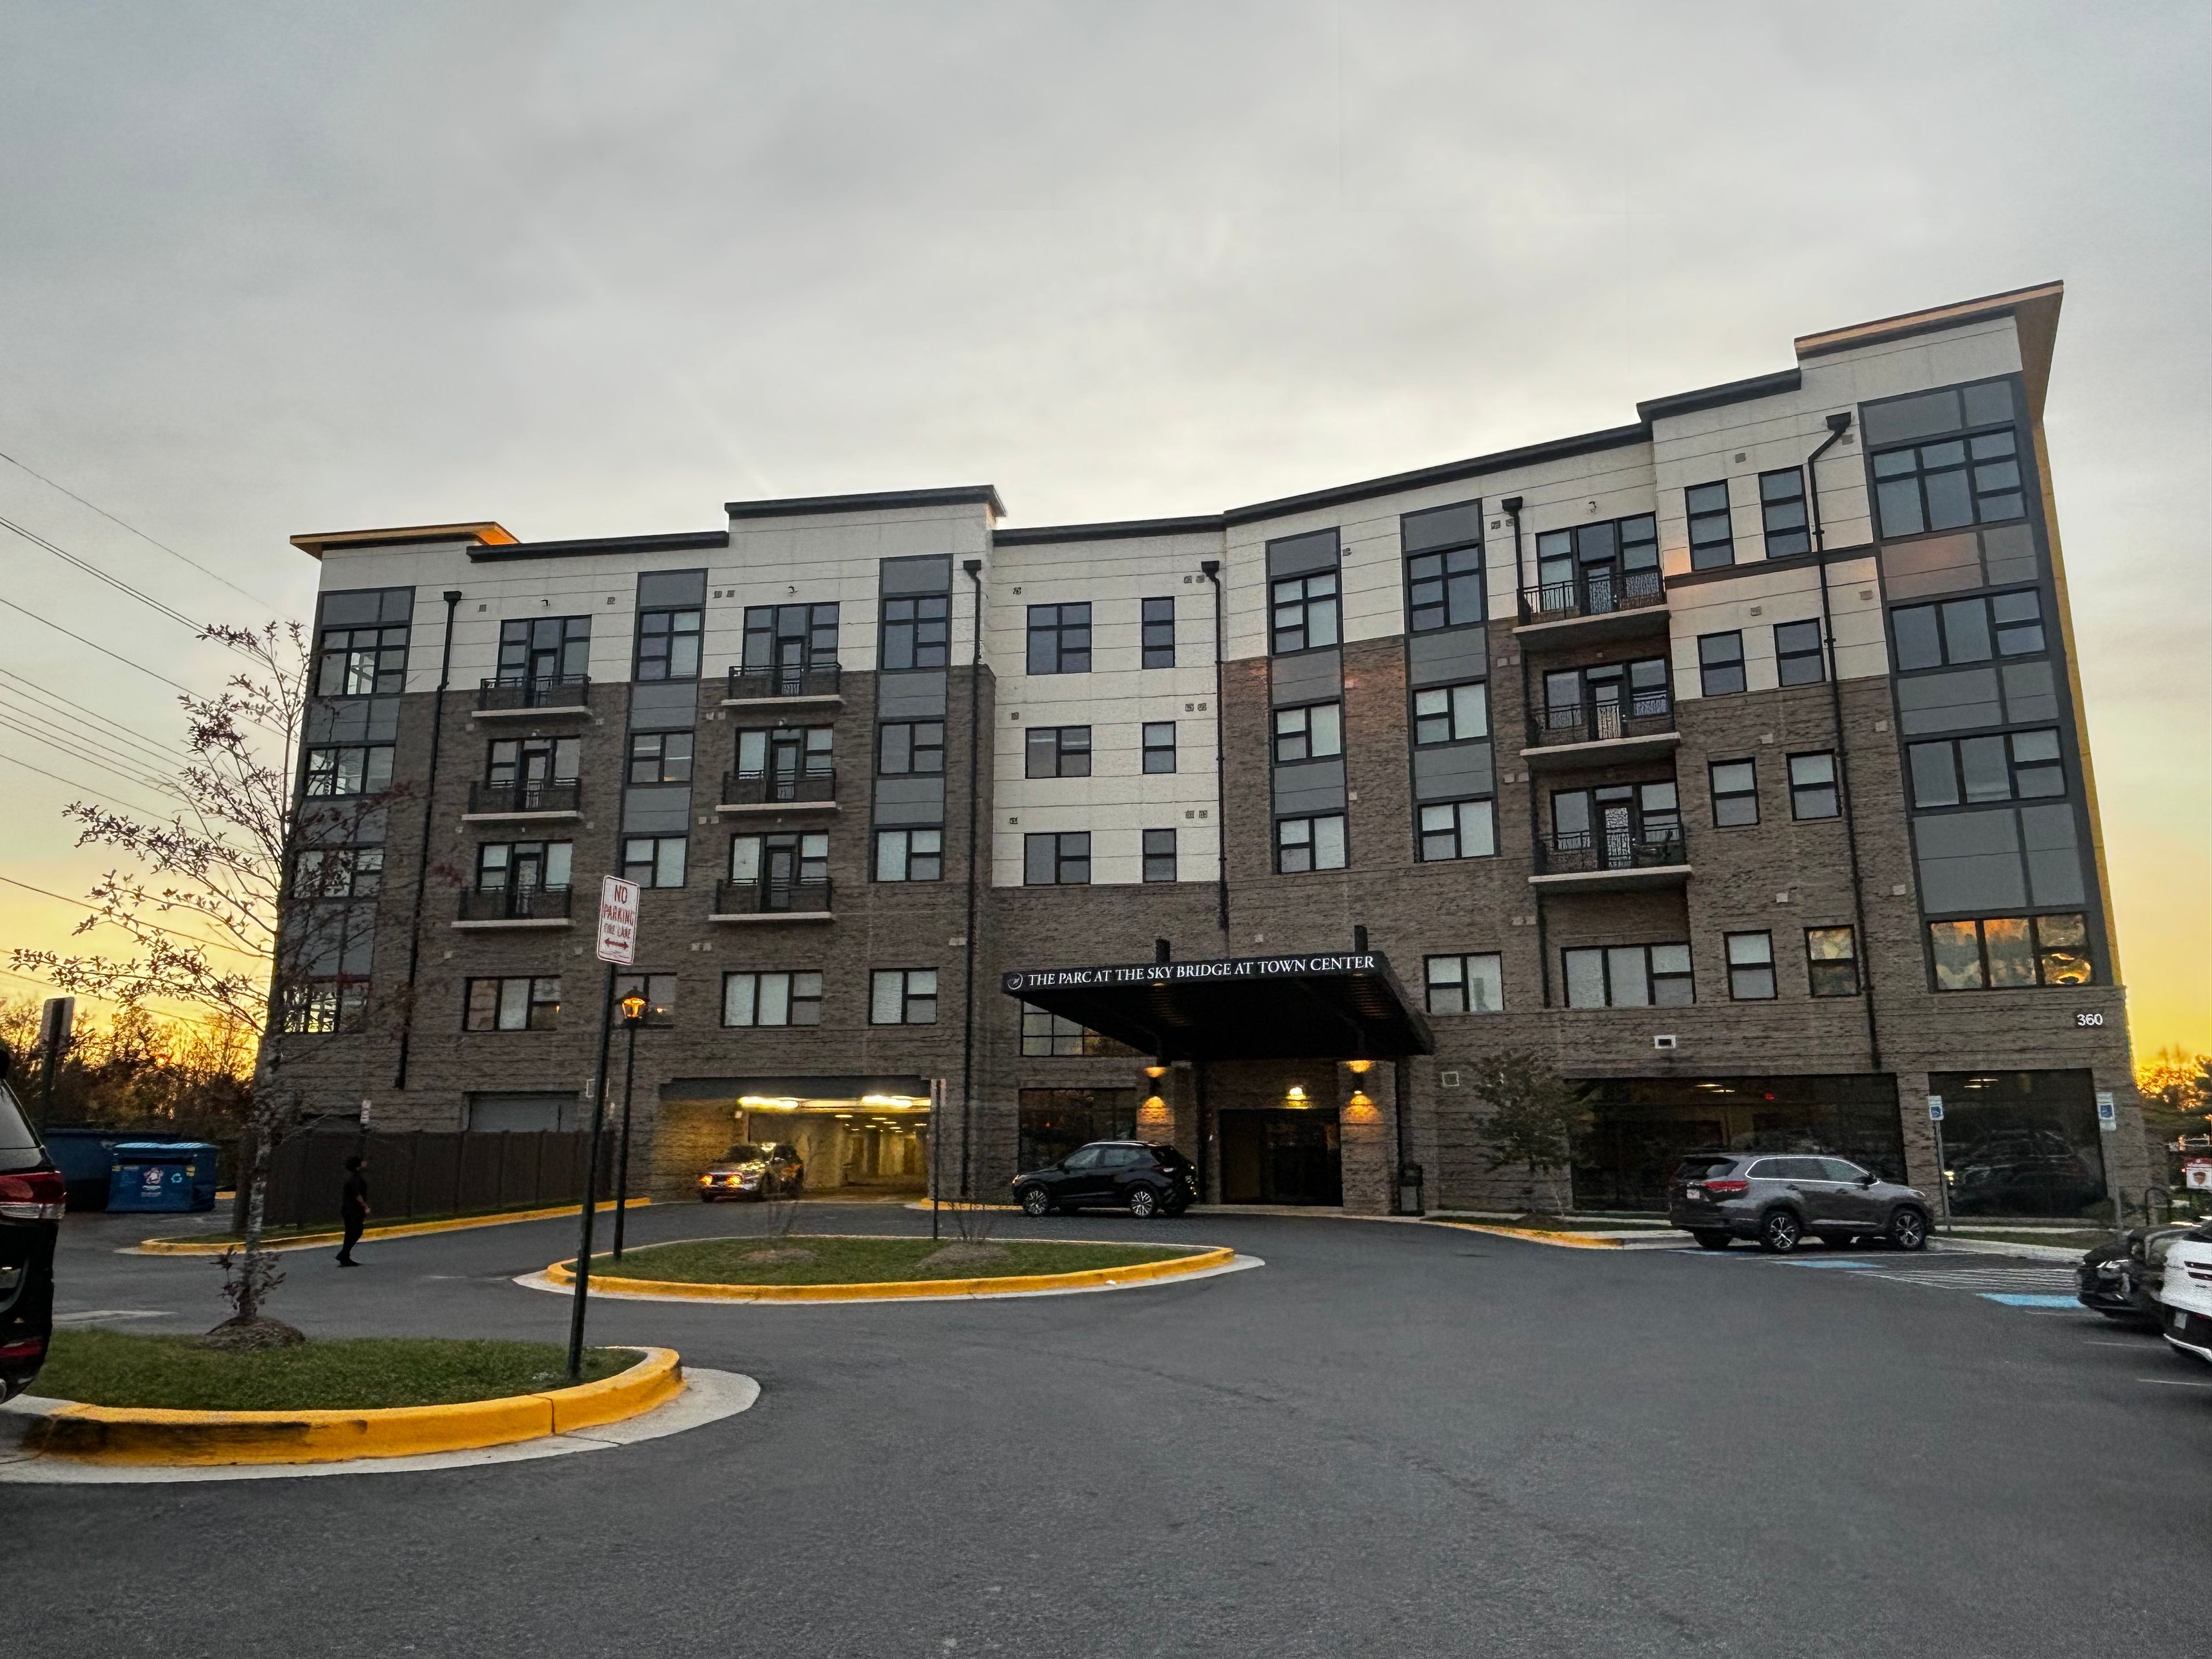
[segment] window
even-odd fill
[[[1487,683],[1478,681],[1443,687],[1425,688],[1413,691],[1414,739],[1417,747],[1488,737]]]
[[[935,969],[876,970],[872,975],[870,1022],[874,1025],[932,1024],[936,1024],[938,975]]]
[[[1629,868],[1655,862],[1680,863],[1685,857],[1677,785],[1668,779],[1635,785],[1606,785],[1593,788],[1554,791],[1550,800],[1553,835],[1552,849],[1567,867],[1587,864],[1600,868]]]
[[[1648,658],[1621,663],[1601,664],[1577,669],[1547,671],[1544,677],[1543,726],[1554,742],[1615,739],[1630,734],[1627,720],[1665,718],[1672,713],[1668,664],[1663,658]]]
[[[1407,514],[1401,519],[1401,542],[1406,556],[1409,632],[1419,632],[1481,622],[1485,613],[1482,564],[1481,502],[1473,501]]]
[[[879,728],[878,774],[884,776],[942,774],[945,765],[945,724],[941,721],[887,723]]]
[[[1848,926],[1807,928],[1806,943],[1811,995],[1817,997],[1835,997],[1856,995],[1860,988],[1854,929]]]
[[[722,1024],[726,1027],[819,1026],[821,1016],[823,975],[815,971],[733,972],[724,975]]]
[[[1085,673],[1091,671],[1091,605],[1082,604],[1034,605],[1028,607],[1027,672],[1031,674]]]
[[[763,884],[779,889],[787,889],[793,884],[820,884],[828,880],[826,832],[736,836],[732,838],[729,880],[738,884]]]
[[[745,778],[771,777],[791,785],[802,775],[819,779],[832,775],[834,728],[827,726],[796,728],[781,726],[772,730],[750,729],[737,733],[735,750],[737,775]],[[772,793],[772,799],[791,799],[794,796]]]
[[[1053,832],[1027,835],[1024,839],[1024,885],[1088,884],[1090,878],[1090,832]]]
[[[569,884],[572,844],[564,841],[480,844],[477,855],[477,889],[480,891],[519,890],[566,888]]]
[[[647,1027],[662,1028],[672,1026],[678,986],[677,975],[671,974],[635,975],[617,975],[615,982],[617,1020],[621,1018],[619,1004],[630,994],[642,995],[647,1003],[642,1024]]]
[[[1754,760],[1746,760],[1711,763],[1710,772],[1714,823],[1720,827],[1741,827],[1754,825],[1759,821]]]
[[[1067,1057],[1104,1054],[1113,1051],[1115,1046],[1101,1035],[1061,1016],[1025,1004],[1022,1006],[1021,1053],[1025,1057]]]
[[[1819,623],[1809,620],[1775,624],[1773,630],[1779,684],[1784,686],[1820,683],[1826,677]]]
[[[1334,570],[1277,580],[1272,585],[1271,647],[1274,655],[1336,645],[1340,637],[1338,574]]]
[[[1178,877],[1176,830],[1170,829],[1146,830],[1142,832],[1142,880],[1146,883],[1173,883]]]
[[[1908,756],[1915,808],[1928,809],[2007,800],[2063,796],[2066,786],[2059,734],[2055,727],[1909,744]]]
[[[327,1034],[355,1029],[367,1006],[368,986],[365,981],[340,977],[317,977],[286,993],[283,1024],[287,1032],[303,1034]]]
[[[876,831],[875,879],[883,882],[935,881],[942,878],[942,830],[939,828],[920,829],[880,829]]]
[[[1346,819],[1341,813],[1281,819],[1276,824],[1276,867],[1279,873],[1294,873],[1346,867]]]
[[[531,683],[584,678],[587,672],[592,619],[588,616],[517,618],[501,622],[498,659],[498,677],[502,682]]]
[[[486,781],[495,786],[553,782],[573,783],[579,778],[580,740],[574,738],[533,738],[519,739],[495,739],[489,744]]]
[[[1615,611],[1626,602],[1656,599],[1664,592],[1659,568],[1655,514],[1642,514],[1540,533],[1537,538],[1539,612],[1578,610],[1592,614]]]
[[[292,898],[303,900],[364,897],[379,894],[385,855],[383,847],[313,848],[301,853],[295,864]]]
[[[756,672],[776,670],[801,675],[809,668],[836,668],[838,661],[838,604],[826,603],[746,607],[744,612],[742,666]]]
[[[306,755],[305,793],[308,797],[333,798],[381,793],[391,787],[394,751],[392,744],[370,744],[309,748]]]
[[[1503,1012],[1501,955],[1489,954],[1431,956],[1425,958],[1427,1011],[1433,1013],[1492,1013]]]
[[[1698,643],[1702,695],[1709,697],[1745,692],[1746,682],[1741,632],[1732,631],[1699,636]]]
[[[1766,558],[1776,559],[1808,551],[1811,544],[1808,524],[1803,473],[1796,467],[1760,474],[1759,481]]]
[[[1905,671],[1989,661],[1993,655],[2011,657],[2042,653],[2045,645],[2038,593],[2032,589],[2008,593],[1899,608],[1891,613],[1898,668]]]
[[[639,681],[676,681],[697,679],[700,672],[703,609],[697,606],[640,611],[635,678]]]
[[[1730,999],[1737,1000],[1773,1000],[1777,994],[1771,933],[1761,931],[1726,933],[1725,939]]]
[[[1490,799],[1421,805],[1419,809],[1419,859],[1430,861],[1487,856],[1496,852],[1493,803]]]
[[[1091,727],[1084,726],[1032,727],[1027,731],[1024,745],[1026,778],[1088,777],[1091,770]]]
[[[354,628],[326,627],[321,631],[316,694],[321,696],[392,695],[404,692],[410,629],[404,621],[396,625]]]
[[[1174,722],[1145,722],[1142,726],[1142,767],[1146,774],[1174,773],[1176,769],[1176,727]]]
[[[1689,1006],[1693,1000],[1689,946],[1682,944],[1570,949],[1562,951],[1569,1007]]]
[[[466,981],[465,1029],[468,1031],[558,1030],[562,983],[559,976],[534,977],[472,978]]]
[[[888,670],[944,668],[948,664],[950,596],[942,594],[886,599],[884,602],[880,667]]]
[[[1881,536],[1893,538],[2021,517],[2026,512],[2015,431],[2008,428],[1963,438],[1952,438],[1876,453],[1871,460]]]
[[[1725,567],[1734,563],[1732,533],[1728,484],[1725,481],[1691,487],[1685,492],[1692,569],[1699,570]]]
[[[1937,991],[2087,984],[2094,981],[2084,916],[2079,913],[1934,922],[1929,925]]]
[[[634,786],[689,782],[692,778],[694,733],[689,732],[634,732],[629,738],[627,782]]]
[[[1335,757],[1342,753],[1340,702],[1333,702],[1279,709],[1274,712],[1274,757],[1278,764]]]
[[[680,836],[629,837],[623,839],[621,874],[623,878],[650,888],[680,888],[684,884],[686,837]]]
[[[1141,665],[1143,669],[1170,668],[1176,665],[1174,598],[1148,598],[1141,601]]]
[[[1792,755],[1788,760],[1793,818],[1802,820],[1831,818],[1838,816],[1839,807],[1835,758],[1832,752]]]

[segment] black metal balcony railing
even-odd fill
[[[471,782],[469,808],[471,814],[507,814],[578,811],[580,805],[580,783],[574,780],[533,780],[492,782],[477,780]]]
[[[1620,572],[1601,568],[1583,571],[1577,577],[1522,589],[1519,597],[1520,620],[1524,623],[1602,615],[1664,604],[1666,594],[1661,573],[1656,569]]]
[[[1562,832],[1539,844],[1540,872],[1545,874],[1577,874],[1678,866],[1687,863],[1685,836],[1680,826],[1645,826],[1640,830]]]
[[[589,676],[582,675],[532,677],[516,676],[481,679],[476,705],[479,710],[586,708],[588,702]]]
[[[824,914],[831,910],[831,883],[826,879],[816,881],[735,881],[723,878],[716,883],[714,914],[721,915],[771,915],[779,913]]]
[[[567,920],[572,915],[572,889],[567,886],[524,885],[466,890],[460,892],[458,920],[468,921]]]
[[[1662,734],[1675,730],[1670,696],[1662,691],[1638,695],[1627,702],[1592,700],[1580,704],[1547,705],[1536,713],[1529,721],[1530,747],[1544,747]]]
[[[831,768],[790,773],[775,770],[726,773],[723,780],[721,803],[726,805],[829,803],[836,799],[836,774]]]
[[[727,697],[733,699],[763,699],[786,697],[836,696],[839,692],[839,666],[836,662],[817,660],[807,666],[732,667],[728,672]]]

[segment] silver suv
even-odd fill
[[[1928,1200],[1917,1190],[1885,1180],[1852,1163],[1829,1156],[1713,1153],[1688,1156],[1677,1168],[1668,1188],[1669,1224],[1689,1231],[1705,1249],[1724,1249],[1736,1238],[1755,1239],[1766,1252],[1788,1254],[1809,1236],[1837,1249],[1877,1237],[1902,1250],[1917,1251],[1925,1247],[1929,1228]]]

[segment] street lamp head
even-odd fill
[[[647,999],[642,995],[634,993],[621,999],[619,1004],[624,1024],[634,1026],[642,1023],[647,1006]]]

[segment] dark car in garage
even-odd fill
[[[1121,1208],[1142,1220],[1158,1214],[1174,1216],[1187,1209],[1199,1196],[1196,1173],[1189,1160],[1170,1145],[1133,1141],[1099,1141],[1080,1146],[1056,1164],[1017,1175],[1011,1182],[1016,1202],[1031,1217],[1086,1208]]]
[[[8,1085],[9,1054],[0,1044],[0,1400],[25,1389],[42,1366],[52,1336],[54,1249],[58,1226],[65,1208],[65,1184]]]
[[[1881,1239],[1902,1250],[1921,1250],[1927,1242],[1929,1223],[1928,1200],[1916,1189],[1887,1181],[1848,1160],[1827,1156],[1716,1153],[1692,1155],[1679,1164],[1668,1188],[1668,1220],[1708,1249],[1726,1249],[1735,1239],[1754,1240],[1769,1253],[1789,1253],[1808,1237],[1832,1246],[1847,1246],[1862,1239]]]

